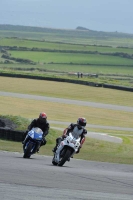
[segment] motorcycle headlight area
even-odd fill
[[[76,142],[76,141],[70,137],[67,138],[67,143],[73,143],[75,146]]]

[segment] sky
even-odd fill
[[[29,26],[33,26],[64,29],[74,29],[79,26],[87,28],[91,30],[112,32],[116,31],[126,33],[133,33],[133,0],[0,0],[0,24],[24,25]]]

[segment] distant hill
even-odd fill
[[[75,43],[79,43],[82,38],[84,41],[84,43],[90,38],[97,41],[106,41],[109,39],[107,38],[115,38],[115,41],[117,38],[126,39],[124,38],[133,39],[133,34],[123,33],[115,32],[111,32],[97,31],[91,30],[81,26],[79,26],[75,29],[59,29],[42,27],[24,26],[20,25],[16,25],[0,24],[0,37],[13,37],[32,38],[38,38],[43,39],[60,41],[65,42],[71,42],[73,43],[75,38]],[[95,42],[98,44],[103,44],[103,42],[102,43],[100,42]]]
[[[88,31],[90,30],[84,27],[79,26],[75,29],[80,30],[88,30]]]

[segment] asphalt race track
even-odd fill
[[[133,112],[133,107],[123,106],[108,104],[98,103],[85,101],[75,100],[59,98],[50,97],[34,95],[24,94],[16,93],[6,92],[0,91],[0,95],[3,96],[7,96],[19,98],[31,99],[38,100],[46,101],[50,102],[54,102],[66,104],[70,104],[86,106],[90,107],[101,108],[112,110],[119,110],[129,112]]]
[[[22,159],[23,154],[18,153],[6,152],[0,151],[0,199],[3,200],[69,200],[133,200],[133,165],[115,164],[89,161],[77,160],[73,158],[71,161],[66,163],[63,167],[53,166],[51,162],[53,157],[45,156],[35,155],[28,159]]]

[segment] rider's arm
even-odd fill
[[[35,118],[28,127],[28,131],[29,131],[34,127],[35,127],[36,122]]]
[[[81,134],[80,145],[80,149],[85,141],[85,135],[87,134],[87,130],[85,129],[84,128],[82,135]]]
[[[43,132],[43,136],[45,137],[49,132],[49,127],[50,129],[49,123],[47,123],[47,127],[46,128]]]
[[[85,136],[81,138],[83,139],[80,140],[80,149],[85,141]]]
[[[81,148],[82,148],[82,146],[85,141],[85,134],[87,134],[87,130],[85,133],[82,133],[80,141],[80,145],[77,152],[75,153],[78,154],[79,153]]]
[[[73,130],[74,126],[74,124],[72,122],[63,132],[63,133],[62,137],[66,137],[66,134],[67,136],[69,132]]]

